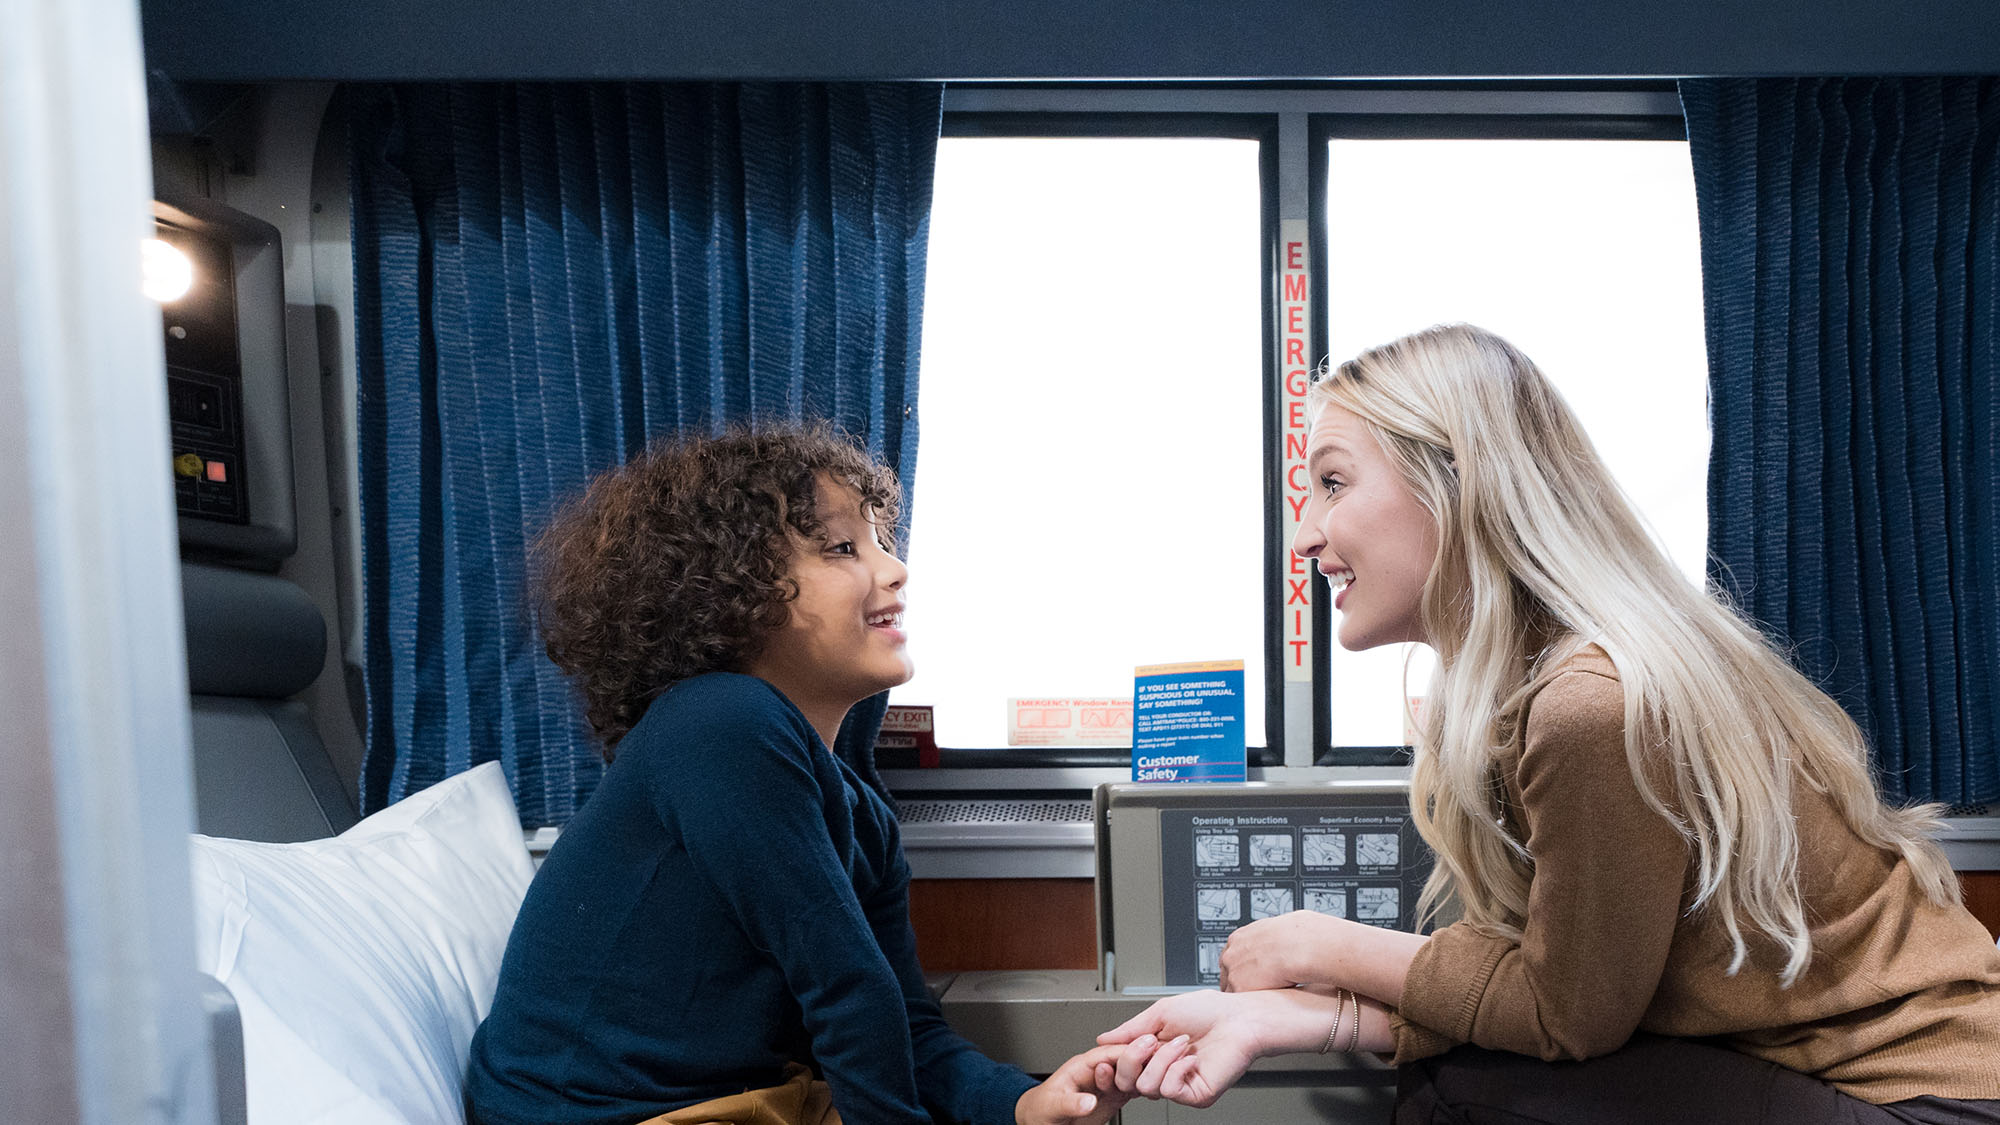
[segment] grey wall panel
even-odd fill
[[[351,308],[351,283],[344,223],[336,243],[323,242],[316,183],[324,173],[338,182],[342,191],[325,203],[346,214],[344,143],[330,158],[330,170],[319,167],[321,129],[334,89],[326,84],[288,83],[247,92],[242,98],[231,144],[236,159],[227,175],[218,175],[216,191],[228,204],[275,226],[285,246],[283,287],[290,439],[289,461],[297,486],[295,517],[298,550],[285,561],[279,573],[305,591],[326,621],[332,623],[319,676],[300,695],[350,795],[357,792],[363,747],[342,648],[359,632],[351,627],[353,600],[346,596],[354,494],[351,429],[328,416],[350,414],[353,394],[350,353],[346,371],[327,364],[351,351],[351,317],[329,317],[320,283],[332,279],[334,303]],[[322,275],[322,258],[333,271]]]
[[[191,697],[191,730],[197,830],[211,836],[279,843],[316,839],[337,834],[356,823],[355,811],[301,705],[199,695]]]
[[[318,677],[326,658],[326,628],[322,614],[301,588],[277,576],[184,562],[181,568],[184,630],[186,635],[189,686],[192,693],[281,699],[298,693]]]

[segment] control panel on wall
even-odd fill
[[[172,443],[172,469],[178,511],[181,515],[240,524],[248,522],[241,362],[238,349],[234,262],[228,242],[163,220],[156,220],[156,242],[148,247],[150,286],[159,278],[156,295],[162,310]]]

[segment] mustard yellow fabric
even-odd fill
[[[748,1091],[690,1106],[648,1119],[639,1125],[841,1125],[841,1117],[833,1107],[828,1084],[816,1079],[808,1068],[795,1063],[786,1068],[786,1081],[779,1086]]]

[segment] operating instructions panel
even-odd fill
[[[1212,985],[1219,981],[1219,955],[1230,933],[1249,922],[1302,909],[1387,928],[1414,931],[1416,901],[1431,870],[1431,855],[1412,825],[1406,799],[1384,795],[1378,804],[1363,798],[1347,798],[1339,807],[1162,809],[1159,814],[1163,877],[1165,985]]]

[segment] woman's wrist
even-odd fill
[[[1301,989],[1263,991],[1242,995],[1269,1006],[1270,1010],[1257,1024],[1256,1053],[1261,1056],[1287,1053],[1316,1052],[1326,1040],[1336,1015],[1336,999],[1329,990],[1327,994]]]
[[[1309,1052],[1392,1051],[1396,1048],[1390,1008],[1378,1000],[1343,989],[1302,989],[1264,991],[1252,995],[1271,999],[1275,1013],[1257,1023],[1263,1034],[1258,1043],[1258,1055]]]

